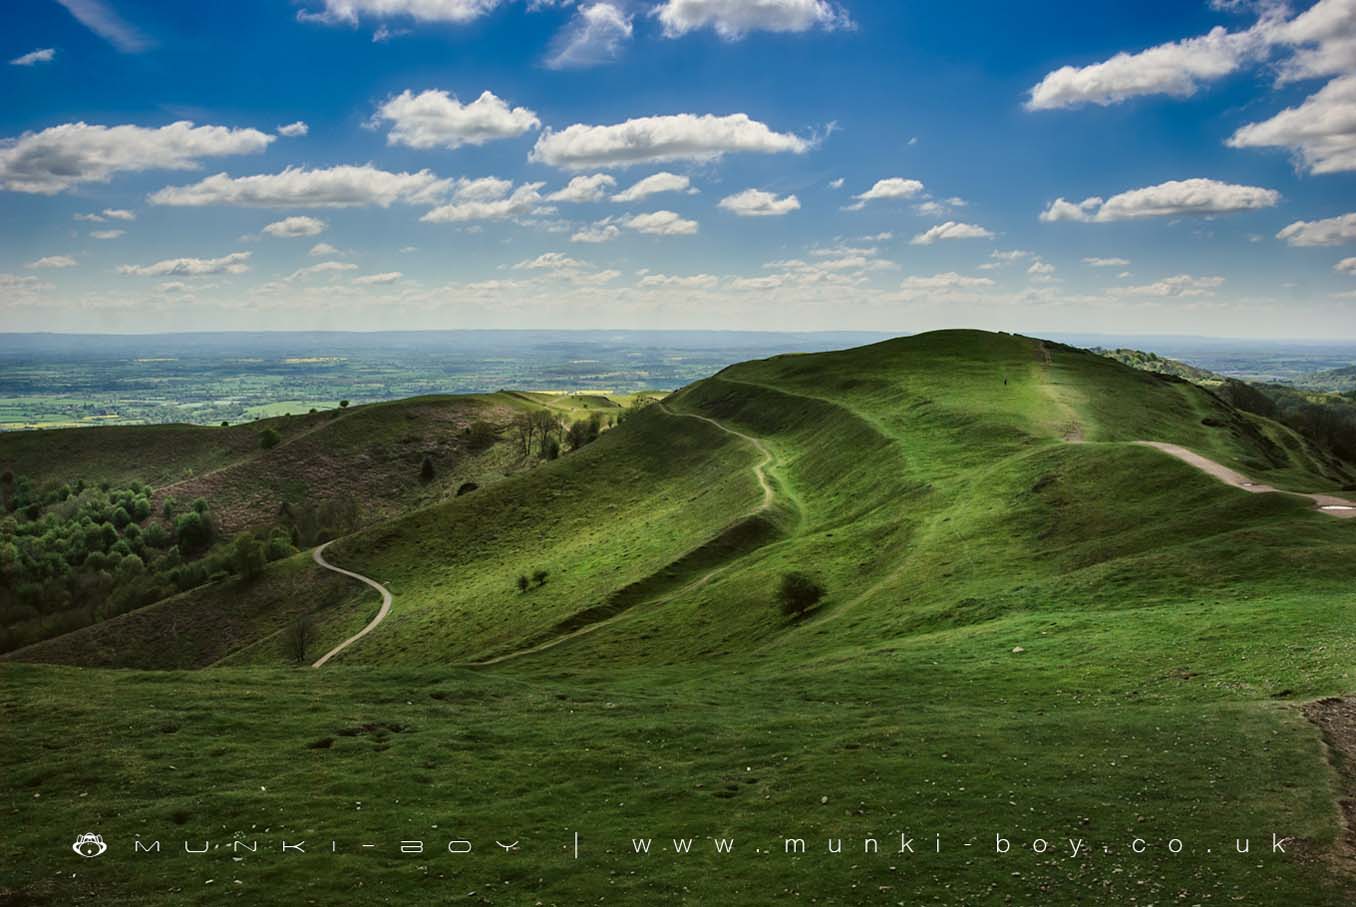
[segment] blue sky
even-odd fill
[[[1356,0],[1305,2],[872,2],[851,0],[249,0],[213,5],[122,0],[17,0],[6,9],[0,143],[0,304],[6,330],[388,329],[498,327],[864,329],[911,331],[948,326],[1038,331],[1356,338]]]

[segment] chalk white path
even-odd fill
[[[1273,493],[1286,494],[1306,498],[1314,502],[1316,508],[1322,512],[1338,518],[1356,518],[1356,502],[1328,494],[1283,491],[1272,486],[1255,482],[1243,474],[1181,446],[1164,442],[1140,441],[1135,443],[1154,448],[1177,458],[1225,483],[1252,493]]]
[[[385,587],[369,577],[333,565],[324,558],[323,552],[333,542],[328,542],[313,549],[313,561],[323,568],[358,580],[372,587],[381,594],[382,602],[380,609],[373,619],[357,633],[339,644],[315,662],[311,667],[318,668],[323,666],[331,659],[376,628],[390,612],[392,604],[392,595]]]

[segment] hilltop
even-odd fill
[[[329,561],[381,582],[395,597],[387,620],[320,670],[294,671],[277,634],[302,611],[313,610],[322,650],[371,618],[377,596],[309,563],[305,551],[270,564],[256,580],[218,582],[19,652],[5,666],[7,715],[29,727],[18,754],[35,762],[12,782],[43,797],[13,799],[12,822],[25,829],[54,801],[91,823],[115,815],[157,828],[178,808],[191,829],[260,823],[359,838],[373,821],[493,832],[510,814],[536,858],[529,876],[480,857],[474,877],[508,883],[504,902],[578,903],[600,899],[766,903],[791,890],[826,903],[860,904],[859,884],[925,903],[1002,899],[1066,904],[1246,894],[1258,903],[1343,904],[1347,884],[1316,857],[1343,852],[1335,804],[1344,789],[1300,704],[1349,693],[1356,632],[1350,588],[1356,521],[1332,519],[1300,497],[1242,492],[1140,441],[1179,445],[1277,489],[1335,493],[1351,480],[1353,466],[1280,423],[1234,407],[1210,390],[1067,346],[1014,335],[948,330],[832,353],[779,356],[735,365],[637,410],[581,449],[482,483],[474,493],[417,499],[342,536],[325,551]],[[958,848],[907,874],[893,860],[747,859],[736,878],[711,854],[637,864],[624,850],[635,834],[726,835],[765,849],[791,828],[823,835],[945,834]],[[194,740],[221,739],[217,761],[186,778],[150,776],[121,791],[88,776],[55,729],[103,737],[111,726],[125,727],[105,758],[182,763]],[[1309,859],[1173,861],[1161,844],[1174,834],[1202,849],[1273,828],[1301,838]],[[1033,836],[1158,841],[1148,856],[1036,859],[1028,846]],[[165,901],[171,869],[110,864],[98,878],[129,903]],[[343,884],[253,858],[237,873],[301,897],[338,896]],[[411,865],[352,854],[337,863],[372,880],[374,900],[421,884]],[[554,402],[503,393],[485,401],[416,403],[410,430],[431,438],[436,413]],[[788,616],[776,602],[779,580],[805,572],[825,594],[804,616]],[[588,874],[573,872],[552,835],[582,825],[596,846]],[[974,862],[960,847],[999,833],[1025,841],[1024,858]],[[106,672],[88,666],[211,669],[192,673]]]

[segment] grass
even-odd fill
[[[269,622],[324,585],[300,558],[273,566],[238,602],[258,609],[208,671],[119,671],[0,663],[0,704],[14,766],[5,786],[0,892],[35,903],[206,904],[235,896],[254,902],[377,904],[423,897],[454,903],[1184,904],[1339,905],[1351,902],[1352,884],[1323,860],[1342,832],[1335,803],[1344,793],[1298,703],[1352,690],[1356,623],[1350,588],[1356,525],[1318,514],[1296,499],[1234,490],[1134,440],[1171,440],[1284,488],[1324,489],[1331,463],[1283,427],[1231,411],[1203,389],[1154,377],[1080,351],[1010,335],[944,332],[838,353],[780,357],[734,366],[639,413],[580,453],[363,529],[329,548],[329,560],[388,584],[395,609],[378,630],[320,671],[286,670]],[[70,831],[100,830],[126,850],[133,834],[166,840],[301,837],[339,843],[340,852],[290,860],[271,854],[70,862]],[[165,620],[232,611],[224,589],[132,613],[117,646],[152,654]],[[828,594],[803,620],[788,620],[775,605],[776,582],[789,569],[809,572]],[[327,638],[342,638],[375,611],[376,595],[352,588],[324,613]],[[763,510],[754,444],[685,414],[708,417],[767,446],[773,505]],[[442,849],[455,836],[476,842],[472,855],[401,856],[394,845],[414,837]],[[940,853],[893,854],[900,833],[945,845]],[[691,856],[660,851],[673,836],[697,839]],[[546,583],[519,593],[515,577],[542,569]],[[1270,853],[1271,833],[1298,839],[1287,856]],[[785,855],[783,837],[807,838],[806,855]],[[735,855],[715,856],[712,837],[735,838]],[[657,851],[637,857],[635,837],[655,837]],[[573,831],[583,833],[584,860],[569,858]],[[1051,854],[1030,851],[1036,835],[1059,843]],[[495,840],[521,839],[518,854],[499,853]],[[1012,854],[993,854],[994,834],[1012,841]],[[476,668],[471,661],[518,652],[523,655]],[[864,837],[880,838],[882,854],[862,853]],[[1069,837],[1092,847],[1073,857]]]

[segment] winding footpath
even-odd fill
[[[392,604],[392,595],[386,588],[371,578],[333,565],[324,559],[323,552],[333,542],[328,542],[313,549],[313,559],[319,567],[359,580],[381,593],[382,603],[378,612],[372,620],[357,633],[339,644],[315,662],[311,667],[318,668],[323,666],[331,659],[376,628],[390,612]]]
[[[1306,498],[1312,501],[1319,511],[1338,518],[1356,518],[1356,502],[1327,494],[1283,491],[1272,486],[1255,482],[1239,472],[1181,446],[1165,442],[1137,441],[1136,444],[1153,448],[1170,455],[1227,484],[1252,493],[1276,493]]]

